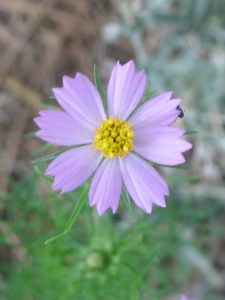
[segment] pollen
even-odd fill
[[[131,124],[127,122],[123,121],[119,118],[110,117],[106,120],[103,120],[100,125],[95,131],[95,137],[92,143],[95,149],[95,150],[99,150],[103,152],[104,157],[108,157],[112,158],[117,157],[123,157],[129,152],[133,149],[133,140],[134,132],[131,128]]]

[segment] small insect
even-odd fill
[[[179,118],[183,118],[184,116],[184,112],[182,108],[181,108],[179,104],[177,107],[177,111],[178,109],[179,111],[180,112],[178,116]]]

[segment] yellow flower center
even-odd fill
[[[124,157],[126,153],[130,152],[133,148],[133,142],[132,137],[133,139],[134,133],[131,128],[131,124],[121,120],[120,118],[114,118],[110,117],[106,120],[103,120],[100,125],[95,131],[95,137],[92,144],[96,150],[102,151],[104,157],[108,157],[113,158],[117,156],[120,157]]]

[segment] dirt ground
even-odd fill
[[[109,1],[85,0],[41,0],[37,1],[31,0],[13,1],[1,0],[0,7],[0,55],[1,59],[0,78],[1,87],[0,92],[0,151],[1,155],[0,174],[0,188],[7,192],[10,187],[10,177],[18,179],[25,174],[31,167],[29,154],[39,146],[39,141],[27,138],[26,133],[34,132],[36,128],[32,120],[43,107],[43,103],[50,103],[51,90],[53,86],[60,86],[62,76],[66,74],[73,77],[77,71],[82,72],[93,79],[93,67],[94,63],[100,66],[101,77],[104,78],[104,70],[101,69],[102,61],[118,56],[126,59],[131,51],[128,45],[122,43],[115,49],[107,47],[101,39],[101,29],[103,25],[115,12]]]

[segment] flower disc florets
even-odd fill
[[[106,120],[103,120],[100,125],[95,131],[95,137],[93,143],[95,149],[102,151],[104,157],[108,157],[113,158],[117,156],[120,157],[124,157],[125,154],[129,152],[133,149],[133,142],[132,137],[133,139],[134,133],[131,128],[131,124],[121,120],[120,118],[113,118],[111,117]]]

